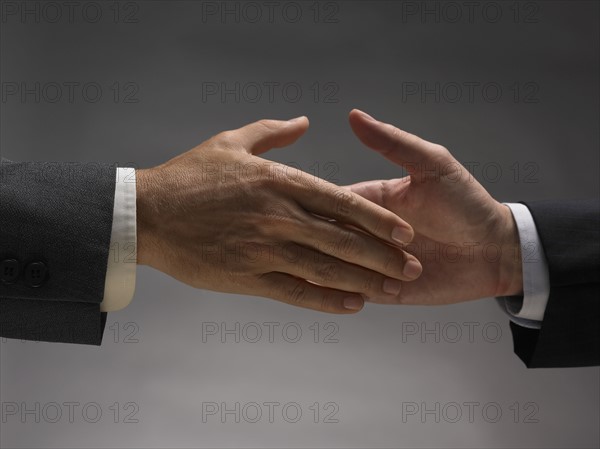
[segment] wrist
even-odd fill
[[[154,244],[155,227],[153,223],[153,219],[156,215],[155,211],[156,199],[155,188],[156,180],[152,169],[145,169],[136,171],[136,204],[137,244],[137,263],[141,265],[151,265]]]
[[[523,294],[523,281],[521,248],[518,229],[512,213],[509,207],[503,204],[499,204],[501,220],[500,221],[500,236],[498,242],[500,246],[501,254],[498,264],[498,279],[495,297],[510,296],[517,296]]]

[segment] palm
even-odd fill
[[[351,114],[351,124],[361,140],[398,164],[407,166],[411,175],[403,178],[383,181],[370,181],[349,186],[353,191],[399,215],[413,226],[415,233],[414,241],[407,246],[407,251],[413,254],[421,261],[423,272],[417,280],[404,283],[396,302],[408,304],[445,304],[491,296],[497,293],[499,286],[498,256],[505,244],[500,230],[506,225],[505,208],[492,198],[482,186],[444,148],[400,132],[385,125],[375,128],[367,121]],[[416,161],[406,161],[411,157],[420,159]],[[400,144],[397,139],[405,139]]]

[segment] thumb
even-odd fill
[[[241,128],[236,131],[240,139],[248,153],[256,155],[261,154],[273,148],[281,148],[292,144],[308,130],[309,122],[307,117],[303,116],[287,121],[271,120],[265,119],[252,123]]]
[[[379,121],[357,109],[350,111],[349,119],[352,130],[365,145],[375,150],[391,161],[403,167],[412,175],[418,171],[434,167],[435,163],[451,161],[451,155],[444,147],[424,140],[414,135],[401,130],[391,125]]]

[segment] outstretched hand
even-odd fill
[[[423,272],[417,280],[403,284],[399,294],[388,303],[435,305],[453,303],[486,297],[516,295],[522,293],[522,273],[518,233],[509,208],[496,201],[444,147],[424,140],[390,125],[376,120],[361,111],[353,110],[349,118],[353,131],[365,145],[407,170],[408,176],[397,179],[368,181],[348,186],[349,190],[395,213],[412,225],[415,231],[414,240],[404,248],[421,261]]]

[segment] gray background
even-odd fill
[[[262,18],[254,24],[252,9],[236,18],[204,15],[205,1],[142,1],[117,7],[137,23],[113,22],[114,3],[97,1],[103,15],[95,24],[77,8],[71,24],[65,12],[55,24],[53,10],[37,16],[3,15],[1,26],[1,78],[3,91],[19,83],[51,89],[50,83],[99,83],[103,94],[96,103],[85,99],[77,88],[72,103],[65,96],[54,103],[50,89],[36,102],[34,96],[8,95],[1,100],[1,155],[17,160],[100,161],[152,166],[194,146],[214,134],[262,118],[286,118],[306,114],[311,120],[310,132],[294,146],[265,155],[342,183],[398,176],[401,170],[361,147],[347,126],[347,113],[355,106],[449,148],[460,161],[481,164],[474,174],[498,200],[598,197],[599,9],[597,2],[526,2],[517,4],[519,19],[514,19],[514,2],[476,2],[473,21],[461,1],[462,19],[451,24],[455,13],[438,2],[343,1],[317,4],[317,9],[336,21],[314,20],[314,2],[298,2],[303,17],[294,24],[291,2],[275,2],[272,22],[264,5]],[[599,372],[598,368],[527,370],[513,352],[508,320],[492,299],[439,308],[368,306],[357,316],[338,317],[292,308],[273,301],[194,290],[154,270],[139,268],[134,301],[126,310],[109,315],[103,346],[93,347],[3,340],[0,346],[1,402],[40,410],[39,424],[33,415],[6,415],[1,425],[0,442],[3,447],[510,447],[599,447]],[[299,404],[303,418],[290,424],[278,406],[271,424],[266,415],[257,423],[214,416],[202,420],[202,402],[223,402],[228,405],[271,402]],[[272,103],[266,95],[254,103],[252,91],[239,99],[202,96],[203,82],[228,83],[298,83],[303,92],[296,103],[276,89]],[[403,98],[403,83],[437,83],[450,89],[449,83],[499,83],[503,95],[495,103],[475,89],[475,97],[452,102],[450,90],[437,101],[432,96]],[[202,325],[213,321],[232,328],[237,324],[278,322],[272,344],[265,335],[259,340],[221,343],[217,335],[203,342]],[[434,415],[402,416],[407,402],[446,410],[437,423]],[[280,331],[287,322],[303,329],[297,343],[286,342]],[[115,100],[111,86],[117,82],[122,95],[137,85],[136,103]],[[57,423],[52,403],[79,402],[71,423],[65,405]],[[437,17],[402,14],[413,6],[440,9]],[[404,330],[413,325],[422,330],[440,328],[439,343],[432,335],[412,336]],[[336,423],[323,422],[332,402],[337,405]],[[337,327],[336,342],[324,343],[331,322]],[[103,414],[95,423],[93,407],[82,415],[85,404],[96,404]],[[464,402],[479,402],[471,423]],[[461,404],[463,415],[456,420],[451,403]],[[495,408],[481,410],[493,402],[503,415],[494,423]],[[316,401],[321,412],[317,424],[310,406]],[[321,332],[316,343],[310,326],[316,322]],[[314,83],[330,100],[314,97]],[[116,402],[121,411],[116,423],[111,405]],[[500,20],[492,24],[497,6],[503,12]],[[472,339],[465,323],[476,323]],[[138,422],[123,422],[130,411]],[[230,2],[227,7],[244,7],[243,3]],[[520,96],[509,87],[518,83]]]

